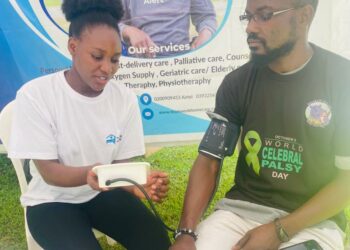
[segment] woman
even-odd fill
[[[167,234],[159,222],[148,210],[138,198],[143,198],[142,194],[134,186],[105,190],[99,189],[97,177],[91,170],[96,165],[122,162],[145,153],[141,120],[136,96],[130,90],[119,84],[110,80],[117,70],[121,52],[121,42],[118,27],[118,23],[123,14],[121,3],[115,0],[65,0],[61,6],[66,18],[70,22],[68,48],[72,57],[72,67],[68,70],[35,79],[26,84],[18,91],[16,99],[9,157],[34,160],[36,167],[31,173],[33,177],[28,187],[28,191],[21,196],[22,205],[27,207],[27,220],[30,231],[37,242],[45,249],[101,249],[91,229],[95,228],[113,238],[129,249],[167,249],[170,244]],[[168,179],[165,173],[153,171],[145,187],[154,201],[161,201],[166,195],[168,188]]]

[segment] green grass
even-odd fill
[[[9,160],[3,154],[0,157],[0,224],[0,249],[26,249],[26,244],[24,232],[24,220],[23,209],[19,203],[19,199],[20,193],[19,186],[15,172]]]
[[[150,156],[142,160],[150,162],[153,168],[163,170],[169,174],[171,184],[167,199],[161,204],[156,204],[157,210],[167,225],[173,228],[177,227],[181,211],[185,189],[187,184],[188,175],[193,162],[197,154],[197,145],[191,145],[189,146],[163,148]],[[19,203],[20,191],[15,172],[9,160],[4,155],[0,155],[0,245],[0,249],[9,250],[17,250],[26,249],[26,244],[24,230],[24,225],[23,210]],[[207,211],[206,215],[213,211],[213,206],[217,200],[224,196],[225,192],[230,188],[233,182],[234,174],[234,167],[236,163],[236,155],[226,159],[223,168],[219,187],[213,201]],[[109,246],[104,238],[99,240],[103,248],[107,250],[125,250],[119,245]],[[350,224],[350,206],[346,211],[346,214]],[[350,228],[348,227],[347,235],[350,235]]]
[[[160,204],[156,204],[156,208],[166,224],[173,228],[177,227],[181,211],[184,193],[186,188],[189,171],[197,154],[197,145],[192,145],[188,146],[163,148],[150,156],[143,160],[150,162],[153,168],[163,170],[169,174],[171,184],[167,200]],[[12,250],[17,250],[26,249],[26,245],[24,229],[23,209],[20,205],[19,201],[20,191],[16,175],[14,170],[10,162],[5,155],[0,155],[0,198],[1,202],[0,209],[0,249]],[[225,191],[227,191],[232,184],[236,156],[226,160],[221,180],[221,184],[208,211],[211,211],[215,201],[224,196]],[[107,244],[104,238],[99,241],[105,250],[121,250],[125,248],[118,245],[112,247]]]

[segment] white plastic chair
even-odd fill
[[[2,142],[5,149],[8,147],[9,140],[11,128],[12,115],[12,111],[14,103],[14,100],[4,107],[0,114],[0,138]],[[26,178],[24,168],[24,160],[16,159],[11,159],[12,165],[14,166],[17,177],[19,182],[21,193],[26,192],[28,184]],[[27,225],[26,216],[26,210],[24,207],[25,230],[28,250],[43,250],[34,239],[31,235]],[[105,235],[97,230],[93,229],[96,238],[99,238]],[[112,238],[106,236],[108,244],[112,245],[116,243]],[[33,161],[30,161],[30,164],[34,164]]]

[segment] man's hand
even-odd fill
[[[212,33],[207,29],[203,29],[198,35],[192,43],[191,45],[191,49],[194,49],[205,43],[205,42],[209,40],[212,35]]]
[[[151,51],[150,50],[151,47],[155,48],[157,46],[149,36],[148,34],[147,34],[143,31],[135,27],[131,26],[126,26],[128,27],[125,27],[122,34],[124,39],[129,42],[130,45],[136,49],[142,52],[137,52],[136,51],[135,56],[145,56],[151,58],[155,57],[155,53]]]
[[[182,235],[178,237],[174,243],[169,249],[170,250],[196,250],[195,243],[194,239],[190,236],[188,235]]]
[[[255,249],[264,250],[277,250],[281,243],[277,236],[275,227],[274,223],[268,223],[270,224],[265,224],[257,227],[247,232],[236,244],[232,249],[233,250],[242,250],[240,249],[249,250],[257,250]]]
[[[152,170],[144,187],[147,193],[153,201],[158,202],[162,202],[164,198],[168,197],[167,196],[167,193],[169,189],[169,181],[167,173],[155,170]],[[134,195],[140,198],[145,198],[142,192],[136,187],[134,187]]]

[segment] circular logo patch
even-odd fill
[[[317,100],[309,103],[308,104],[306,109],[305,112],[306,119],[308,124],[314,127],[326,127],[330,122],[332,115],[330,106],[325,101]]]

